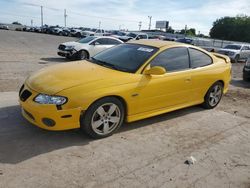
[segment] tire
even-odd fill
[[[81,33],[76,33],[76,37],[79,38],[81,38]]]
[[[77,54],[79,60],[83,60],[88,58],[88,53],[84,50],[82,50],[78,52],[78,56]]]
[[[203,108],[208,109],[212,109],[216,107],[219,103],[222,97],[223,93],[223,88],[224,88],[222,83],[221,82],[217,82],[213,84],[209,89],[206,94],[204,98],[204,103],[202,104]]]
[[[125,112],[123,104],[120,100],[114,97],[105,97],[95,102],[90,106],[86,112],[81,118],[81,129],[89,136],[96,139],[104,138],[110,136],[119,129],[122,124],[124,120]]]
[[[237,54],[234,60],[234,63],[238,63],[240,58],[240,57],[239,53],[238,56]]]
[[[248,82],[250,79],[247,78],[247,77],[243,75],[243,81]]]

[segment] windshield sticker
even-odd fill
[[[155,49],[141,47],[137,49],[137,50],[145,52],[151,52]]]

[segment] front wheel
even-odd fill
[[[240,57],[239,53],[238,55],[236,55],[234,62],[237,63],[239,62]]]
[[[216,82],[216,83],[212,85],[206,94],[204,100],[204,104],[203,102],[202,106],[207,109],[212,109],[216,107],[219,103],[222,97],[223,93],[223,84],[220,82]]]
[[[82,50],[78,52],[78,58],[79,60],[83,60],[88,58],[88,53],[86,51]]]
[[[86,133],[91,137],[94,138],[104,138],[112,135],[115,131],[119,129],[122,124],[124,120],[124,116],[125,112],[123,104],[119,99],[112,97],[107,97],[97,101],[91,105],[84,115],[81,120],[81,127],[84,131]]]

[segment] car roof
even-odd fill
[[[130,41],[126,43],[136,44],[140,44],[143,45],[150,46],[158,48],[166,47],[181,46],[188,46],[188,45],[176,42],[168,41],[157,40],[149,39],[151,40],[146,39],[142,39],[140,40]]]
[[[111,39],[120,40],[116,38],[115,37],[107,36],[94,36],[92,37],[101,38],[107,38]]]

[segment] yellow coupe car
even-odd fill
[[[19,93],[21,107],[23,116],[29,121],[41,128],[49,130],[63,130],[79,128],[83,129],[89,136],[96,138],[101,138],[109,136],[119,129],[124,121],[130,122],[154,116],[175,110],[199,104],[208,109],[214,108],[220,101],[223,94],[227,92],[231,76],[231,66],[230,59],[226,56],[218,54],[213,54],[194,46],[180,43],[170,42],[155,40],[139,40],[119,45],[104,51],[96,55],[92,59],[54,65],[40,70],[27,78]]]

